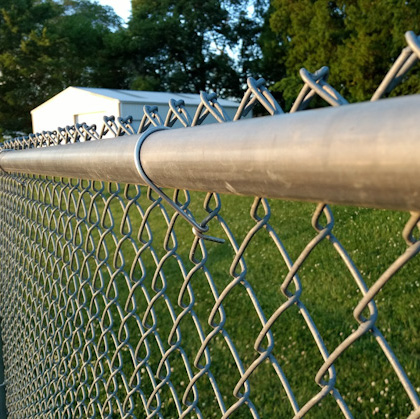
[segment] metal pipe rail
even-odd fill
[[[126,183],[146,184],[138,169],[139,163],[153,183],[162,187],[300,200],[407,210],[420,210],[420,134],[417,121],[420,108],[420,94],[332,108],[326,108],[265,118],[213,125],[149,132],[143,134],[64,145],[20,150],[6,150],[0,154],[0,167],[3,171],[78,178]]]

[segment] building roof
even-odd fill
[[[126,103],[160,104],[168,104],[170,99],[180,100],[184,100],[186,105],[199,105],[200,101],[200,95],[196,94],[147,91],[126,90],[98,88],[78,87],[72,87],[78,89],[102,96],[118,100],[118,101]],[[237,107],[238,103],[230,100],[222,99],[217,99],[221,106],[228,107]]]

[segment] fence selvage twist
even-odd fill
[[[77,125],[5,141],[0,151],[0,330],[3,347],[4,379],[7,413],[11,417],[102,417],[147,418],[310,417],[375,415],[420,418],[419,337],[405,333],[420,326],[416,300],[419,296],[418,270],[420,203],[418,196],[418,132],[412,121],[420,106],[419,96],[376,101],[390,92],[420,59],[420,38],[408,31],[404,49],[368,103],[350,105],[328,82],[329,68],[323,67],[314,73],[301,69],[304,85],[290,112],[286,115],[261,79],[249,78],[247,89],[232,122],[214,94],[201,93],[201,102],[194,116],[189,114],[183,101],[170,100],[168,114],[163,118],[156,106],[146,106],[138,127],[131,118],[105,117],[103,127]],[[391,221],[371,226],[373,232],[356,231],[356,246],[344,236],[340,222],[357,230],[357,220],[375,213],[378,220],[401,217],[381,208],[410,211],[405,227]],[[336,109],[305,110],[316,95]],[[257,106],[271,116],[240,121]],[[359,249],[370,249],[366,260],[377,260],[371,271],[358,256]],[[398,280],[410,288],[394,287],[389,305],[381,295]],[[380,208],[376,210],[329,206],[333,203]],[[280,198],[320,202],[316,205],[284,202]],[[396,345],[392,345],[391,322],[397,329]],[[410,301],[401,315],[399,301]],[[397,246],[394,235],[399,229],[401,243]],[[381,312],[392,318],[381,323]],[[218,124],[202,124],[212,119]]]

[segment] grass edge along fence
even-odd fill
[[[378,414],[420,417],[417,316],[404,288],[397,298],[380,311],[399,318],[403,306],[408,309],[400,319],[398,350],[391,348],[379,319],[379,293],[394,282],[400,271],[410,278],[418,272],[409,262],[418,254],[420,243],[415,237],[419,220],[418,171],[420,157],[416,119],[420,103],[419,95],[381,100],[419,60],[420,40],[409,31],[405,48],[374,95],[372,103],[350,104],[327,82],[328,70],[325,66],[313,74],[301,69],[304,86],[288,116],[282,110],[260,80],[249,79],[246,93],[232,122],[212,94],[203,93],[195,116],[188,115],[183,102],[171,101],[169,113],[164,120],[155,107],[146,107],[139,128],[132,127],[130,118],[106,118],[101,131],[83,124],[6,141],[1,152],[0,242],[2,257],[0,292],[7,408],[10,416],[203,417],[323,417],[341,413],[346,417]],[[355,244],[364,234],[362,228],[339,241],[333,213],[340,214],[339,220],[354,220],[345,207],[332,210],[327,203],[345,204],[412,211],[402,231],[406,249],[395,242],[395,225],[400,213],[386,212],[374,217],[359,209],[370,222],[385,220],[380,231],[367,236],[370,245],[387,236],[386,246],[373,247],[378,260],[370,260],[371,271],[358,268]],[[311,214],[312,235],[297,222],[292,229],[283,226],[284,219],[308,217],[308,204],[288,204],[269,197],[321,202]],[[382,378],[381,402],[373,396],[364,404],[368,391],[358,394],[368,369],[370,376]],[[240,121],[258,102],[272,117]],[[334,107],[301,112],[317,94]],[[239,208],[248,198],[222,196],[218,193],[267,197],[252,199],[249,217]],[[405,280],[414,299],[416,280]],[[199,126],[206,118],[215,118],[220,124]],[[320,310],[316,296],[330,294]],[[344,307],[351,319],[338,315]],[[369,385],[373,388],[380,383],[373,378]],[[168,129],[177,124],[187,129]],[[188,193],[189,188],[207,193]],[[390,242],[395,248],[388,256]],[[359,373],[341,373],[353,369]]]

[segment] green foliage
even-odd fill
[[[420,1],[374,0],[329,1],[325,0],[210,0],[203,2],[196,0],[133,0],[133,14],[127,26],[123,26],[111,9],[88,0],[0,0],[0,133],[9,134],[19,131],[30,131],[30,110],[70,85],[197,93],[201,90],[214,91],[222,96],[241,97],[247,76],[265,77],[271,85],[274,94],[284,108],[290,108],[302,85],[298,72],[302,66],[312,72],[325,64],[331,68],[330,83],[351,102],[369,99],[400,52],[405,46],[404,33],[408,30],[420,33]],[[420,89],[420,76],[414,70],[393,94],[417,93]]]
[[[247,76],[256,74],[259,67],[259,50],[257,43],[261,23],[252,17],[248,7],[255,2],[256,14],[260,14],[265,0],[214,0],[203,2],[195,0],[133,1],[133,14],[128,27],[122,27],[118,18],[110,9],[88,0],[0,0],[0,132],[13,133],[20,131],[30,131],[30,110],[71,85],[196,93],[201,90],[212,90],[227,96],[241,96],[242,88]]]
[[[111,10],[85,0],[78,1],[68,0],[57,2],[50,0],[0,0],[0,126],[3,132],[30,131],[30,110],[70,85],[95,86],[103,80],[110,79],[109,74],[114,62],[108,58],[108,48],[111,32],[119,27],[119,19]],[[113,74],[114,84],[116,78]]]
[[[133,74],[132,87],[145,86],[155,90],[193,92],[210,89],[220,93],[223,85],[222,93],[239,96],[242,77],[237,70],[237,65],[230,52],[235,49],[241,39],[250,39],[251,32],[255,32],[255,25],[251,28],[245,24],[252,22],[246,18],[245,2],[212,0],[204,2],[193,0],[174,1],[174,0],[155,1],[133,0],[133,15],[128,28],[129,39],[128,46],[132,58]],[[244,54],[251,55],[248,44],[242,44]]]
[[[420,29],[420,1],[403,1],[391,0],[387,1],[355,0],[347,1],[305,0],[297,2],[286,0],[271,0],[272,8],[265,18],[272,32],[271,37],[278,41],[277,50],[270,49],[266,42],[262,42],[264,56],[284,67],[285,73],[282,79],[276,74],[270,77],[275,83],[273,89],[282,92],[288,105],[294,100],[302,83],[299,79],[298,72],[301,66],[313,71],[326,64],[331,68],[330,82],[350,101],[361,101],[369,99],[400,52],[406,46],[404,34],[408,29],[418,33]],[[420,78],[418,74],[410,77],[403,87],[396,90],[396,94],[416,93],[420,88]]]

